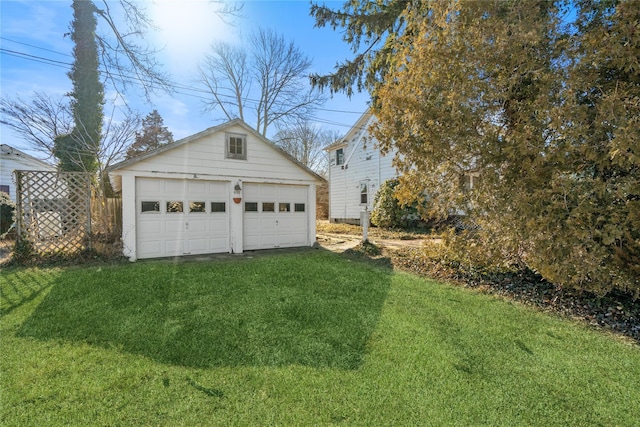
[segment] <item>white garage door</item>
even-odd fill
[[[244,222],[243,229],[245,250],[267,249],[271,248],[307,246],[309,226],[307,209],[308,191],[308,186],[245,183],[243,191],[244,215]]]
[[[136,178],[137,258],[149,258],[195,254],[221,253],[229,251],[229,182],[193,180],[182,180],[147,178]]]

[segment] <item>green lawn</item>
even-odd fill
[[[1,426],[111,425],[292,425],[404,426],[409,425],[528,425],[640,426],[640,348],[610,336],[493,297],[395,272],[320,250],[306,250],[297,254],[278,254],[249,258],[180,263],[161,261],[97,267],[6,269],[0,272],[1,307],[0,324]]]

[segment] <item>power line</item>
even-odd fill
[[[43,47],[30,44],[19,41],[2,36],[0,36],[0,39],[3,40],[22,45],[45,51],[52,53],[69,57],[74,57],[70,54],[57,51],[49,49]]]
[[[19,44],[41,50],[65,56],[70,57],[74,57],[70,54],[49,49],[39,46],[22,42],[2,36],[0,36],[0,39]],[[208,94],[211,92],[195,87],[182,85],[176,82],[169,82],[172,87],[202,93]],[[353,111],[347,110],[329,109],[318,107],[317,110],[331,112],[349,114],[356,114],[360,115],[364,112]],[[64,63],[60,61],[50,60],[50,59],[27,54],[26,53],[11,51],[13,52],[27,56],[31,56],[48,62],[58,62],[72,66],[72,64]],[[231,95],[218,94],[221,96],[231,98],[236,98]],[[259,102],[259,100],[247,98],[248,101]],[[141,79],[134,77],[128,77],[131,79],[135,79],[141,81]]]
[[[19,58],[62,68],[71,69],[73,64],[23,52],[2,48],[0,48],[0,53]],[[168,85],[173,89],[179,89],[183,90],[174,90],[174,93],[204,100],[210,100],[210,98],[202,95],[211,95],[210,91],[199,88],[184,85],[176,82],[168,81]],[[158,85],[154,85],[153,83],[145,82],[137,76],[126,76],[121,73],[119,78],[105,70],[100,70],[112,79],[124,84],[126,79],[148,87],[152,89],[163,89]],[[328,120],[313,116],[309,118],[319,123],[350,128],[354,126],[352,125]],[[321,111],[355,114],[361,115],[364,113],[344,110],[327,109],[318,107],[316,110]],[[60,54],[62,53],[15,41],[4,37],[0,37],[1,39]],[[254,104],[256,107],[260,101],[252,98],[246,98],[247,104]],[[224,94],[218,94],[218,96],[234,99],[235,96]],[[183,91],[196,92],[194,93],[188,93]]]
[[[38,62],[61,66],[61,65],[67,67],[71,67],[73,64],[65,62],[51,59],[35,55],[28,54],[24,52],[21,52],[3,48],[0,48],[0,52],[2,52],[15,57],[21,57],[27,59],[34,60]]]

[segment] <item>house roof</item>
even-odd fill
[[[297,166],[321,181],[327,180],[300,162],[280,147],[257,132],[243,121],[239,119],[235,119],[207,129],[198,133],[159,147],[153,150],[130,159],[128,159],[113,165],[106,170],[111,173],[160,154],[192,142],[206,136],[223,131],[233,126],[240,126],[255,137],[264,142],[279,152]]]
[[[56,167],[44,161],[27,154],[20,150],[9,145],[5,144],[0,144],[0,157],[5,158],[13,157],[25,160],[28,162],[36,164],[47,170],[52,170]]]
[[[373,114],[369,107],[360,117],[343,138],[331,144],[324,148],[325,151],[333,151],[348,145],[348,142],[352,139],[354,135],[365,127]]]

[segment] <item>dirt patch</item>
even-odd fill
[[[343,252],[353,248],[362,243],[362,236],[354,235],[337,234],[329,233],[318,233],[316,237],[318,244],[325,249],[337,252]],[[395,250],[403,248],[417,248],[422,247],[426,239],[422,238],[410,239],[396,239],[370,238],[369,242],[381,248],[385,248],[389,250]]]

